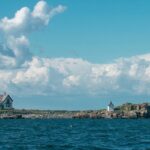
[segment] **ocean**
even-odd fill
[[[23,119],[17,120],[0,120],[0,149],[5,150],[36,150],[150,150],[150,119],[132,119],[88,119],[59,119],[41,120]]]

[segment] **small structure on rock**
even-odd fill
[[[112,102],[111,100],[107,107],[107,111],[111,112],[114,111],[114,104]]]
[[[2,94],[4,95],[0,95],[0,109],[12,109],[13,107],[13,101],[11,97],[9,97],[11,96],[6,93]]]

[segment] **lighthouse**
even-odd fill
[[[114,111],[114,104],[112,102],[111,100],[107,107],[107,111],[111,112]]]

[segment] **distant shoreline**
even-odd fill
[[[87,118],[98,119],[108,119],[106,118],[115,119],[119,118],[122,119],[126,119],[124,118],[131,119],[146,118],[150,118],[150,105],[149,103],[135,104],[129,103],[125,103],[124,105],[118,106],[114,108],[114,111],[107,111],[106,109],[94,110],[76,111],[58,110],[40,110],[22,109],[14,109],[6,110],[8,109],[0,110],[0,119],[53,119],[57,118],[61,119],[61,118],[83,119]]]

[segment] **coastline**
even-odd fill
[[[150,104],[148,103],[136,104],[126,103],[122,105],[115,107],[114,111],[108,111],[105,109],[95,110],[77,111],[58,110],[38,110],[20,109],[0,110],[0,119],[56,119],[66,118],[75,119],[83,119],[87,118],[98,119],[108,119],[106,118],[114,119],[118,119],[116,118],[123,119],[133,119],[146,118],[150,118]]]

